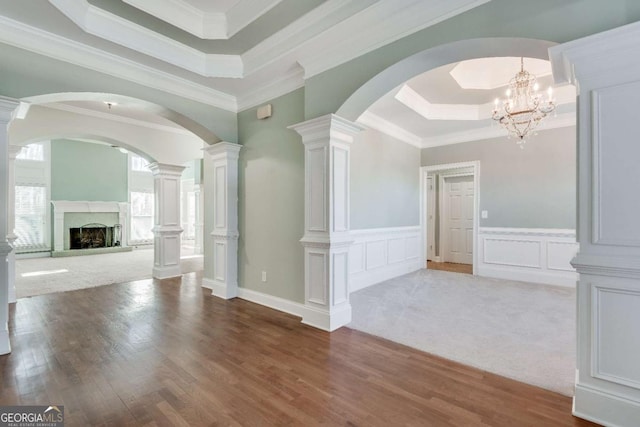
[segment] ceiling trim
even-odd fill
[[[356,58],[399,39],[481,5],[487,3],[492,0],[431,0],[427,2],[406,0],[380,1],[361,12],[341,22],[332,28],[330,32],[325,32],[319,44],[314,42],[314,46],[308,45],[304,55],[297,60],[305,70],[305,79],[309,78]],[[380,25],[380,17],[384,17],[384,25]]]
[[[229,39],[234,35],[281,2],[283,0],[260,0],[240,1],[225,13],[209,13],[197,8],[182,0],[166,0],[162,2],[155,0],[122,0],[126,3],[158,18],[193,35],[202,39],[221,40]]]
[[[237,55],[206,54],[158,33],[90,4],[87,0],[49,0],[49,2],[87,33],[163,61],[206,77],[224,77],[239,78],[243,76],[243,66],[241,57]]]
[[[356,122],[383,133],[415,147],[419,148],[423,148],[423,140],[418,136],[387,120],[373,113],[367,111],[361,115]]]
[[[237,112],[237,102],[234,96],[158,70],[101,50],[16,21],[0,15],[0,41],[7,44],[34,52],[48,57],[67,62],[109,75],[196,101],[232,112]]]
[[[198,137],[187,129],[174,127],[132,118],[108,113],[80,107],[66,104],[50,104],[42,105],[39,106],[43,107],[77,114],[116,122],[129,124],[132,125],[180,135]]]
[[[304,86],[303,70],[299,67],[289,73],[284,75],[276,80],[261,84],[254,90],[249,91],[245,96],[241,95],[237,97],[238,111],[243,111],[274,99]]]
[[[507,135],[505,129],[494,124],[494,125],[481,128],[446,134],[422,139],[422,148],[429,148],[454,144],[481,140],[499,137],[504,137],[507,141]],[[573,126],[576,126],[576,112],[560,114],[556,117],[548,117],[536,131],[543,131],[551,129]]]

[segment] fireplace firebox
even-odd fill
[[[94,223],[90,223],[77,228],[70,228],[70,249],[88,249],[121,246],[121,224],[116,224],[113,226],[108,226],[104,224]]]

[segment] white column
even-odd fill
[[[580,251],[572,263],[580,274],[577,290],[577,313],[578,335],[576,387],[573,410],[575,415],[605,425],[625,427],[638,426],[640,421],[640,214],[640,191],[640,141],[638,137],[638,124],[640,96],[640,22],[550,48],[555,80],[560,83],[569,82],[578,86],[578,218],[577,229]]]
[[[349,121],[334,115],[327,115],[292,126],[302,137],[302,141],[305,146],[305,231],[301,242],[304,246],[305,268],[305,300],[306,312],[302,322],[327,331],[332,331],[351,322],[351,306],[349,300],[348,252],[352,240],[349,233],[350,227],[350,147],[355,135],[363,129]]]
[[[19,104],[16,100],[0,97],[0,183],[5,183],[0,186],[0,354],[6,354],[11,352],[8,327],[9,291],[9,257],[12,252],[12,247],[9,241],[10,236],[9,221],[10,211],[15,208],[9,204],[9,163],[8,132],[9,124],[13,117],[13,114]]]
[[[15,159],[22,149],[22,146],[9,145],[8,150],[9,157],[8,170],[8,232],[7,239],[12,248],[17,236],[15,233]],[[15,251],[12,251],[8,256],[8,293],[9,303],[16,303],[16,298],[15,279],[16,275],[15,270]]]
[[[160,279],[181,276],[180,258],[181,242],[180,235],[183,230],[180,225],[180,194],[181,174],[185,167],[172,165],[162,164],[156,162],[149,165],[154,177],[154,258],[153,277]]]
[[[195,223],[194,228],[195,232],[194,251],[195,254],[203,254],[203,250],[204,246],[203,241],[203,230],[204,226],[203,221],[204,216],[203,213],[203,206],[204,208],[202,185],[200,184],[194,184],[195,208]]]
[[[210,193],[213,203],[213,212],[207,215],[213,215],[213,229],[210,233],[210,237],[213,241],[213,277],[203,277],[203,286],[212,289],[212,295],[227,299],[237,297],[238,293],[237,267],[238,241],[238,164],[239,152],[242,147],[236,144],[225,142],[220,142],[205,148],[205,160],[213,178],[212,182],[205,182],[205,191]]]

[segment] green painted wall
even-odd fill
[[[51,141],[51,200],[87,201],[113,201],[128,202],[127,183],[127,156],[108,146],[91,143],[61,139]]]
[[[422,150],[422,165],[427,166],[480,160],[480,210],[487,210],[489,215],[488,219],[480,219],[481,227],[551,228],[576,229],[576,127],[572,126],[565,128],[542,130],[521,149],[513,139],[509,140],[506,136],[484,140],[431,148]]]
[[[265,120],[257,120],[255,107],[238,114],[239,140],[243,147],[240,153],[239,168],[239,285],[243,287],[298,302],[304,302],[304,267],[303,248],[299,241],[304,234],[304,147],[298,134],[292,130],[288,130],[287,126],[304,121],[304,91],[300,89],[271,101],[274,116]],[[261,282],[261,271],[267,271],[267,283]]]
[[[460,40],[487,37],[518,37],[545,40],[561,43],[640,20],[640,0],[539,0],[533,1],[517,0],[493,0],[488,3],[450,19],[401,39],[311,78],[305,81],[305,117],[309,119],[337,111],[349,96],[370,79],[388,67],[411,55],[442,44]]]
[[[350,200],[351,215],[350,222],[352,229],[380,228],[419,225],[419,183],[420,149],[412,146],[375,130],[367,130],[359,134],[351,147]]]

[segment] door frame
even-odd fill
[[[435,179],[432,177],[427,175],[425,178],[425,188],[427,204],[425,206],[425,216],[430,215],[430,208],[435,207],[436,203],[435,191],[436,185]],[[433,221],[429,222],[429,218],[426,218],[427,228],[427,232],[425,244],[426,249],[425,256],[428,262],[429,254],[429,248],[430,240],[435,234],[435,218],[436,212],[433,208]],[[433,255],[430,259],[434,262],[440,262],[440,258],[435,255],[435,239],[433,242]],[[431,185],[431,189],[429,189],[429,184]]]
[[[473,231],[473,274],[477,275],[478,257],[479,209],[480,203],[480,160],[425,166],[420,167],[420,222],[422,242],[421,249],[421,255],[426,267],[428,227],[428,223],[426,216],[428,211],[427,207],[428,199],[426,180],[429,173],[446,170],[472,167],[473,171],[474,189],[474,208]]]
[[[448,235],[447,231],[448,223],[448,213],[447,209],[448,205],[447,196],[448,198],[448,192],[446,188],[446,180],[450,178],[461,177],[474,177],[474,172],[468,172],[464,173],[455,173],[438,175],[439,179],[439,210],[438,214],[440,218],[439,225],[439,232],[440,238],[439,242],[440,252],[439,258],[441,262],[446,262],[446,252],[448,248],[449,238],[443,239],[443,236]],[[475,202],[476,184],[474,180],[474,219],[473,217],[474,236],[476,231],[475,224],[476,215],[477,217]],[[474,243],[473,249],[474,253],[476,248]],[[472,264],[475,264],[475,260],[472,260]]]

